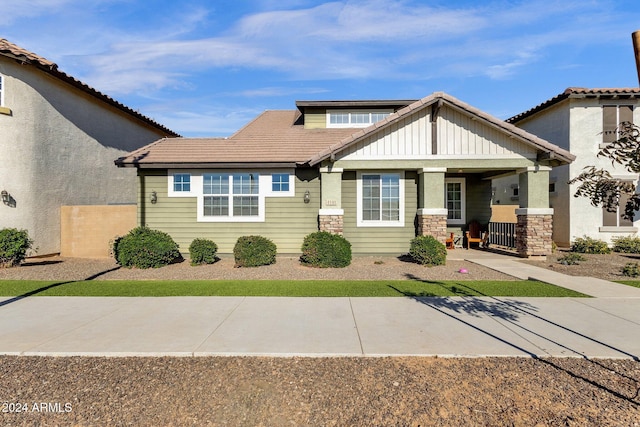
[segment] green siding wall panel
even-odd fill
[[[179,245],[181,252],[188,253],[188,247],[194,238],[205,238],[213,240],[219,246],[219,252],[223,254],[231,253],[238,237],[246,235],[260,235],[273,240],[281,254],[299,253],[304,236],[318,230],[317,216],[319,208],[317,197],[308,204],[303,203],[304,191],[309,190],[311,194],[320,195],[319,179],[315,176],[305,176],[296,179],[296,193],[294,197],[266,197],[265,212],[266,221],[254,223],[250,222],[237,223],[223,222],[197,222],[197,201],[195,197],[189,198],[167,197],[167,175],[148,174],[141,172],[144,182],[141,189],[147,194],[139,196],[139,222],[151,228],[162,230],[170,234]],[[151,191],[156,191],[158,199],[156,204],[149,203]]]
[[[357,227],[357,184],[355,172],[344,172],[343,176],[342,193],[342,206],[344,210],[344,236],[352,245],[352,252],[366,254],[384,253],[403,254],[408,252],[411,239],[415,238],[415,221],[417,209],[418,175],[414,172],[406,172],[404,181],[405,201],[405,222],[404,227]]]

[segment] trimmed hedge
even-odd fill
[[[445,245],[430,235],[425,236],[418,236],[411,241],[409,255],[418,263],[429,266],[444,265],[446,262],[447,251]]]
[[[182,260],[178,247],[174,240],[168,234],[158,230],[154,230],[146,227],[137,227],[132,230],[126,235],[115,240],[113,247],[113,253],[117,263],[124,267],[151,268],[158,268]]]
[[[309,234],[304,238],[302,246],[302,254],[300,258],[301,263],[312,267],[331,268],[341,268],[350,265],[352,257],[351,246],[350,242],[341,236],[324,231],[320,231]]]
[[[191,266],[206,264],[210,264],[214,263],[217,259],[216,255],[218,247],[213,241],[200,238],[198,238],[193,240],[189,247],[190,260]]]
[[[253,267],[272,264],[276,262],[277,246],[270,240],[261,236],[241,236],[237,241],[233,250],[236,267]]]
[[[33,240],[29,238],[27,230],[20,230],[13,228],[6,228],[1,230],[0,231],[0,267],[12,267],[20,265],[26,257],[27,251],[32,248]]]

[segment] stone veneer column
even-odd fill
[[[417,216],[418,235],[431,235],[444,244],[447,237],[447,216],[448,212],[447,209],[433,209],[421,208],[423,209],[418,209]]]
[[[516,231],[516,248],[519,255],[527,258],[538,257],[542,258],[551,253],[552,247],[553,209],[535,208],[523,208],[521,209],[516,209],[517,220]]]
[[[344,215],[344,211],[341,209],[320,209],[319,214],[319,231],[326,231],[332,233],[332,234],[343,235],[344,227],[344,223],[343,219]]]

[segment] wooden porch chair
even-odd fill
[[[467,241],[467,249],[470,249],[471,243],[478,243],[480,247],[486,246],[486,244],[488,237],[488,232],[482,232],[482,226],[475,220],[469,223],[467,230],[465,234]]]
[[[455,236],[453,232],[451,232],[449,237],[445,239],[446,248],[449,249],[455,249],[455,243],[454,238]]]

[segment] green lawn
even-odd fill
[[[247,280],[185,281],[122,281],[118,280],[65,282],[2,280],[0,284],[0,296],[38,295],[43,296],[229,296],[280,296],[303,297],[387,297],[410,296],[495,296],[532,297],[587,297],[583,294],[538,281],[425,281],[391,280],[367,281],[272,280],[252,281]]]
[[[623,284],[640,288],[640,281],[636,280],[628,280],[624,281],[617,281],[615,282]]]

